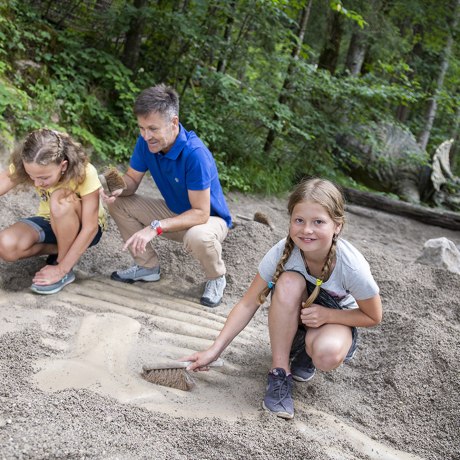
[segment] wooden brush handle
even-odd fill
[[[143,365],[143,370],[146,371],[152,370],[169,369],[174,369],[185,368],[189,366],[193,362],[189,361],[172,361],[170,362],[157,363],[147,364]],[[208,364],[206,367],[221,367],[224,365],[224,361],[220,358]]]
[[[98,175],[98,176],[101,183],[105,193],[110,196],[111,193],[108,187],[106,179],[104,175],[102,174]]]

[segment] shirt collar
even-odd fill
[[[180,129],[175,141],[172,147],[171,148],[164,156],[165,157],[172,160],[176,160],[182,151],[185,146],[187,141],[187,137],[186,132],[182,125],[179,122],[179,127]]]

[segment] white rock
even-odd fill
[[[441,238],[431,239],[425,242],[422,255],[415,261],[422,264],[423,264],[446,269],[454,273],[460,274],[460,251],[453,242],[442,236]]]

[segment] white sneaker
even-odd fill
[[[210,307],[216,307],[221,303],[225,287],[226,287],[226,279],[224,274],[216,279],[208,280],[205,287],[203,294],[200,300],[201,304]]]

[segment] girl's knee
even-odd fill
[[[275,284],[275,288],[272,294],[272,299],[270,309],[277,308],[278,306],[283,309],[289,309],[289,312],[299,314],[302,298],[305,291],[305,279],[300,275],[293,272],[283,272]]]
[[[18,260],[17,245],[18,240],[8,233],[4,232],[0,232],[0,258],[8,262],[14,262]]]
[[[51,215],[55,218],[59,218],[68,215],[68,213],[76,211],[76,207],[79,202],[77,197],[73,194],[67,196],[64,190],[61,189],[54,191],[50,198],[50,211]]]
[[[274,293],[275,296],[291,297],[293,296],[297,297],[301,296],[304,292],[306,288],[305,280],[302,275],[294,272],[283,272],[280,276],[276,282]]]
[[[340,366],[345,358],[344,347],[340,346],[340,344],[330,344],[322,346],[314,347],[307,347],[307,352],[312,359],[315,367],[323,371],[330,371]]]

